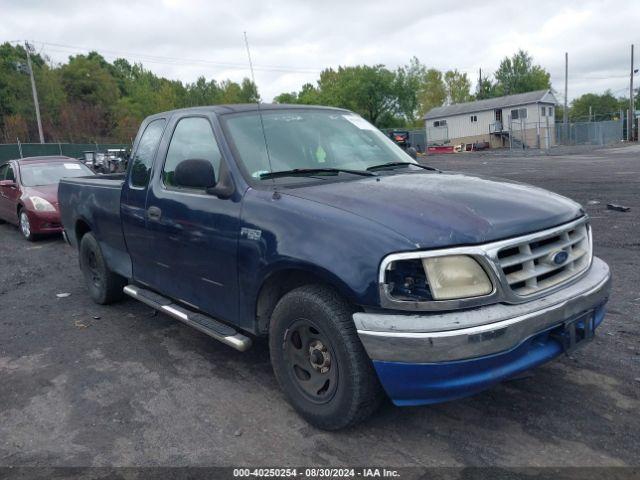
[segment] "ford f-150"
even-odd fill
[[[255,337],[268,336],[273,371],[290,404],[309,422],[323,429],[338,429],[357,423],[373,412],[385,394],[397,405],[418,405],[446,401],[473,394],[588,342],[603,319],[611,282],[608,265],[593,255],[590,222],[581,206],[560,195],[518,183],[437,170],[419,163],[363,118],[338,108],[260,104],[192,108],[156,114],[144,120],[135,141],[126,174],[61,180],[59,199],[65,238],[79,250],[80,265],[92,300],[104,305],[128,295],[236,349],[247,350]]]

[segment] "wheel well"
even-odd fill
[[[296,288],[310,284],[322,284],[334,287],[319,275],[304,270],[288,269],[273,274],[264,282],[260,290],[256,304],[257,333],[264,334],[268,332],[270,317],[278,302],[285,294]]]
[[[76,223],[75,228],[75,232],[76,240],[79,247],[80,243],[80,242],[83,236],[87,233],[91,231],[90,227],[86,222],[82,220],[78,220]]]

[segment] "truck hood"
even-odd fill
[[[454,172],[438,173],[419,173],[387,175],[359,180],[318,184],[290,189],[283,193],[335,207],[384,225],[402,235],[419,248],[434,248],[457,245],[477,244],[516,236],[552,227],[567,222],[585,214],[580,205],[567,198],[536,187],[503,180],[470,176]]]

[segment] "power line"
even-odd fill
[[[112,56],[127,56],[150,63],[154,63],[174,65],[189,65],[198,64],[229,69],[246,70],[246,64],[227,62],[221,62],[194,58],[174,57],[146,54],[115,50],[91,48],[74,45],[37,41],[32,41],[32,43],[37,43],[49,47],[49,50],[60,52],[60,49],[64,50],[81,51],[95,51]],[[301,68],[289,66],[271,65],[255,65],[253,69],[263,71],[285,72],[300,73],[321,73],[320,69]]]

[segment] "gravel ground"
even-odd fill
[[[516,156],[473,154],[428,157],[424,161],[443,169],[470,172],[528,182],[582,201],[593,220],[596,253],[611,265],[615,278],[609,313],[594,342],[577,352],[469,399],[429,407],[397,408],[387,403],[371,420],[346,432],[328,433],[311,428],[287,405],[275,382],[264,341],[243,355],[134,301],[104,307],[93,305],[84,289],[75,252],[56,237],[28,244],[11,225],[0,226],[0,466],[254,465],[511,466],[598,466],[639,465],[640,454],[640,346],[637,320],[640,308],[640,239],[640,147],[628,147],[561,156]],[[606,210],[609,201],[632,207],[628,214]],[[71,294],[59,299],[57,293]]]

